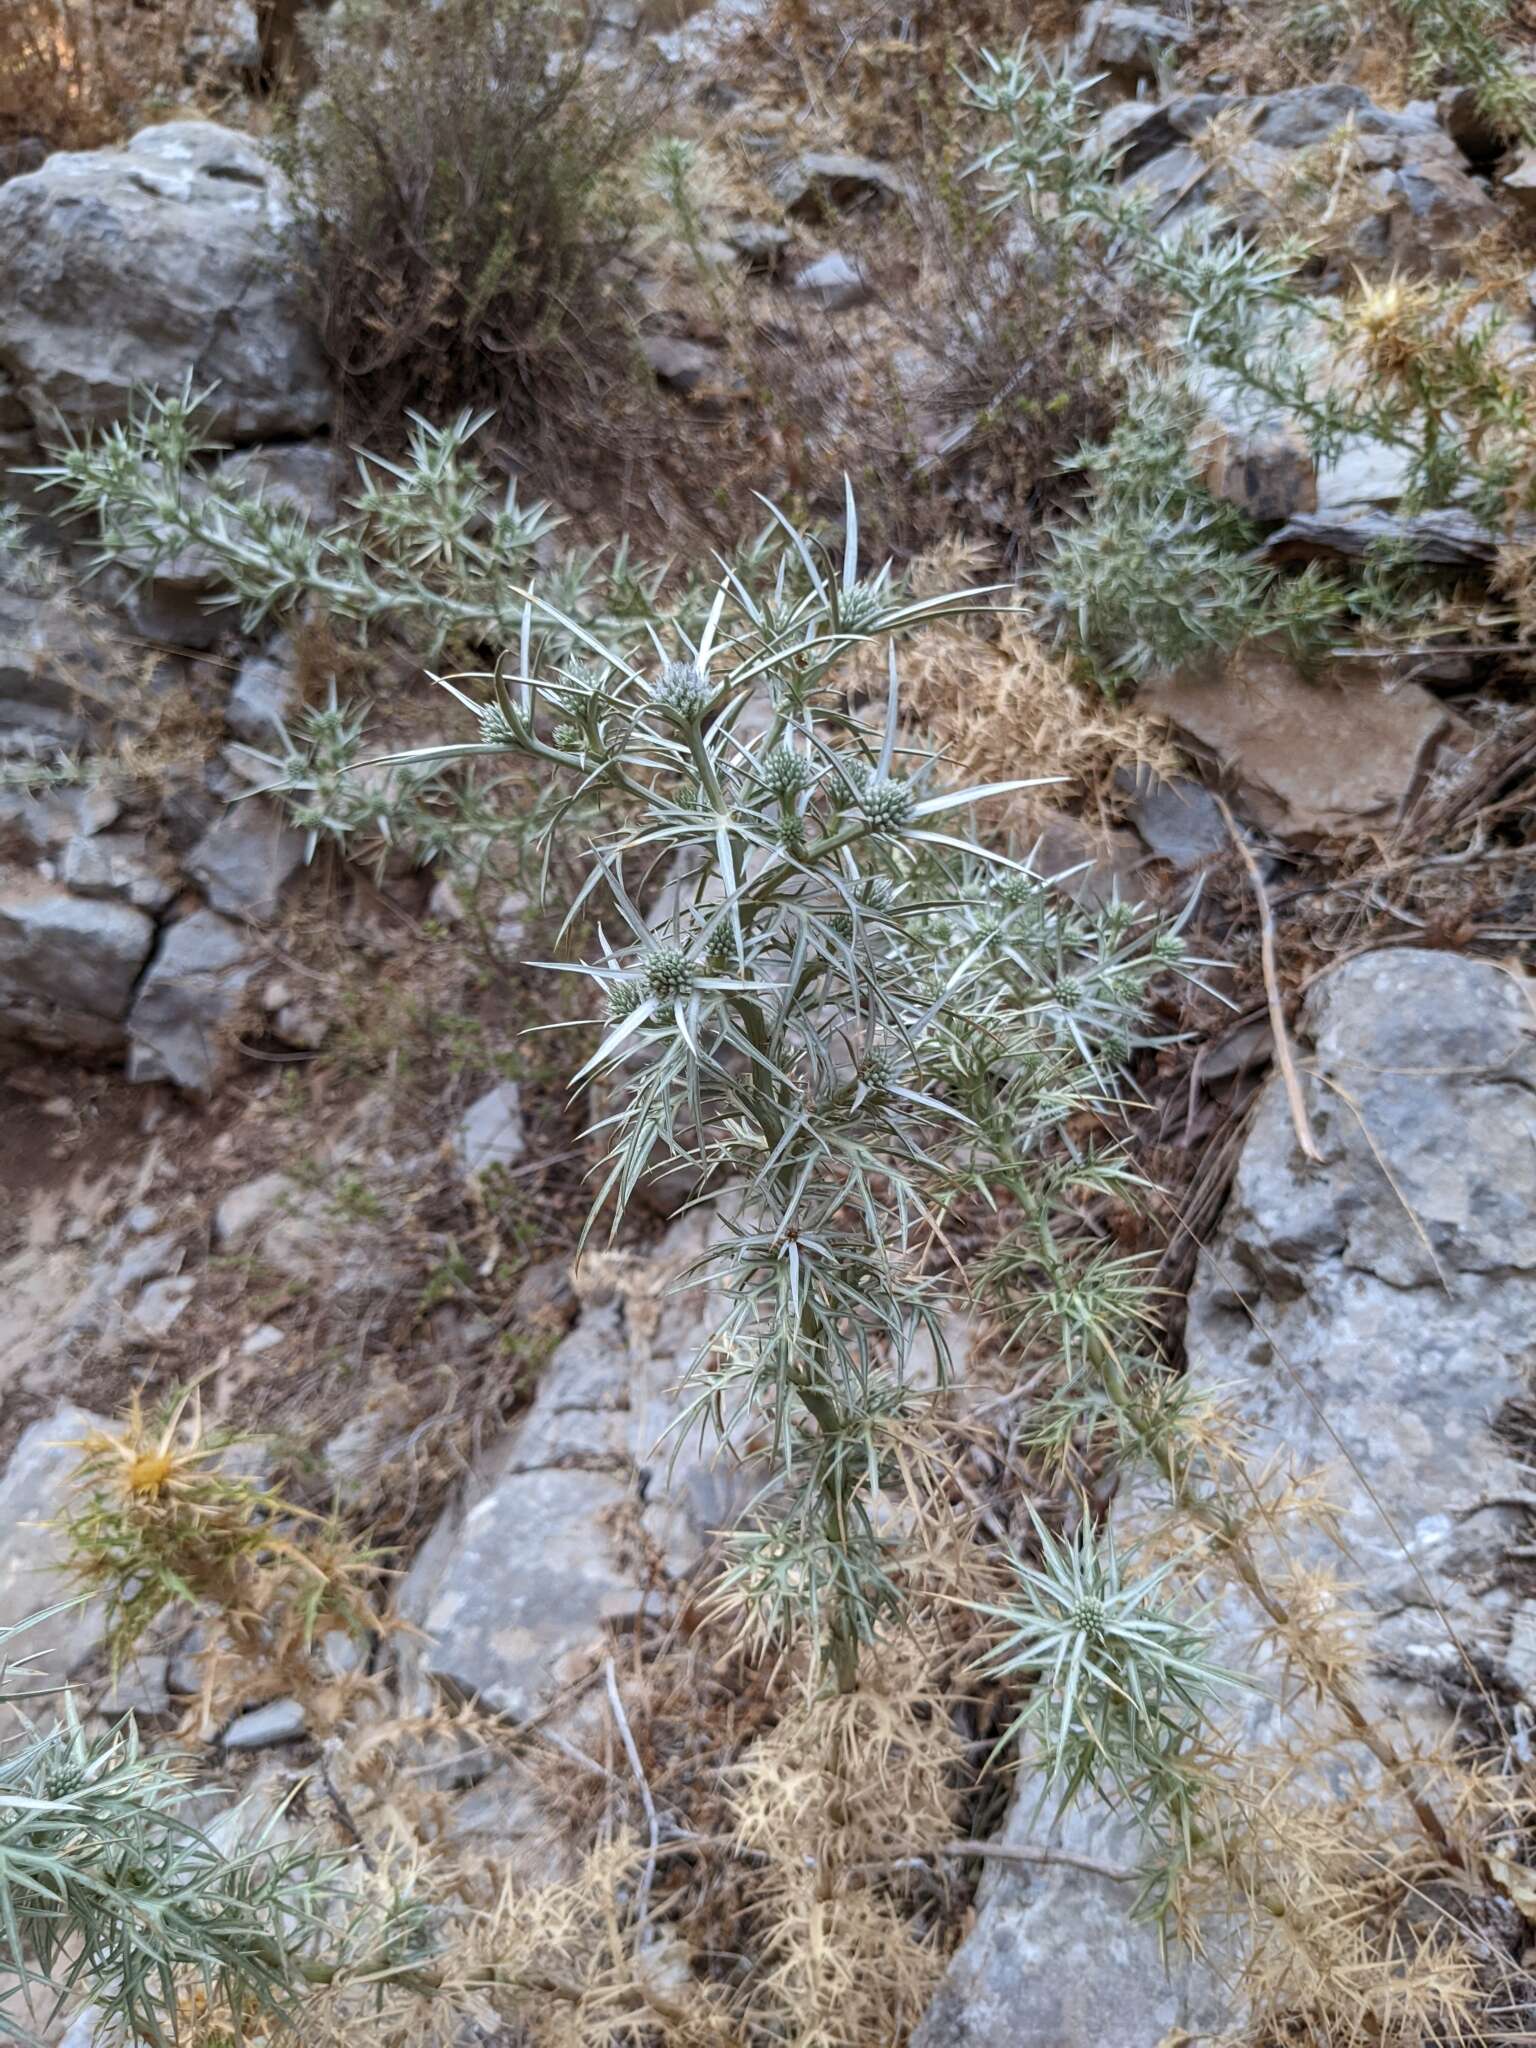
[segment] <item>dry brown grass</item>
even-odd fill
[[[1116,771],[1143,765],[1162,775],[1178,772],[1180,760],[1161,727],[1127,703],[1117,703],[1078,679],[1046,648],[1018,610],[942,623],[914,636],[903,649],[901,675],[905,708],[965,780],[1050,777],[1055,785],[1037,797],[1027,792],[1015,802],[1008,821],[1016,833],[1029,834],[1041,807],[1058,810],[1076,800],[1107,818],[1123,807],[1126,792],[1116,786]],[[966,541],[952,541],[920,557],[912,569],[913,588],[920,595],[997,580],[985,550]]]
[[[199,54],[198,37],[211,29],[219,13],[214,0],[150,0],[147,5],[128,0],[6,0],[0,11],[0,146],[33,137],[49,148],[91,148],[118,140],[161,110],[210,86],[208,59]]]

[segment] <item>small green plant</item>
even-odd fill
[[[1011,1559],[1014,1584],[1006,1601],[977,1606],[1005,1632],[979,1670],[995,1680],[1027,1681],[1028,1694],[998,1746],[1026,1740],[1026,1762],[1041,1772],[1041,1800],[1054,1793],[1062,1811],[1089,1789],[1130,1810],[1149,1843],[1175,1843],[1175,1854],[1192,1859],[1201,1798],[1210,1776],[1199,1747],[1214,1686],[1235,1676],[1214,1665],[1207,1639],[1188,1616],[1169,1561],[1132,1575],[1108,1531],[1099,1533],[1086,1513],[1072,1537],[1055,1537],[1036,1514],[1032,1516],[1040,1564]]]
[[[1513,52],[1520,34],[1506,0],[1395,0],[1396,9],[1414,37],[1417,57],[1417,85],[1431,89],[1446,82],[1474,87],[1480,108],[1491,127],[1513,139],[1536,140],[1536,79],[1516,62]]]
[[[442,679],[472,721],[471,738],[384,757],[368,774],[434,775],[446,768],[521,760],[550,790],[544,845],[590,836],[564,929],[601,917],[598,957],[579,969],[609,1026],[572,1083],[616,1082],[623,1104],[603,1122],[611,1159],[595,1207],[621,1214],[644,1178],[683,1164],[701,1181],[730,1189],[725,1240],[704,1264],[730,1309],[697,1373],[690,1426],[730,1428],[739,1413],[766,1429],[779,1478],[755,1528],[738,1537],[727,1583],[766,1631],[815,1641],[843,1688],[902,1601],[900,1562],[880,1504],[930,1401],[906,1370],[919,1339],[944,1363],[943,1313],[957,1291],[938,1250],[953,1206],[1024,1187],[1055,1250],[1033,1296],[1044,1328],[1068,1330],[1092,1314],[1074,1279],[1099,1285],[1073,1219],[1108,1170],[1099,1158],[1052,1159],[1069,1119],[1108,1110],[1150,980],[1182,965],[1179,939],[1123,906],[1084,912],[1015,857],[953,827],[1014,782],[954,791],[903,724],[893,645],[903,634],[987,601],[973,591],[909,598],[890,569],[863,570],[851,491],[837,553],[782,520],[730,561],[715,588],[685,582],[664,621],[653,606],[591,602],[580,612],[523,574],[490,581],[484,551],[459,548],[461,488],[444,504],[397,474],[421,560],[442,562],[431,589],[402,565],[394,543],[372,555],[352,534],[266,537],[244,503],[205,513],[178,483],[195,440],[180,402],[66,452],[49,475],[104,520],[108,550],[179,547],[206,517],[234,599],[262,613],[305,592],[355,621],[405,612],[439,646],[472,614],[509,649],[493,676]],[[870,642],[892,648],[883,716],[873,725],[850,709],[844,663]],[[441,440],[422,427],[417,469],[436,462]],[[298,765],[292,792],[313,801],[319,779]],[[339,761],[321,806],[333,810],[346,770]]]

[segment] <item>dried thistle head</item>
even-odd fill
[[[315,1636],[328,1625],[363,1635],[382,1626],[370,1594],[381,1560],[330,1522],[294,1505],[248,1468],[252,1439],[206,1423],[196,1386],[169,1397],[157,1412],[147,1416],[136,1394],[117,1429],[92,1431],[80,1443],[72,1497],[59,1518],[68,1574],[79,1589],[105,1603],[109,1652],[116,1670],[164,1611],[189,1600],[216,1623],[205,1650],[205,1681],[229,1666],[249,1678],[251,1666],[303,1680]],[[205,1682],[204,1716],[211,1692]]]
[[[1377,283],[1362,280],[1358,291],[1349,299],[1344,313],[1354,350],[1369,373],[1393,383],[1418,380],[1431,322],[1441,305],[1441,294],[1434,284],[1394,275]]]

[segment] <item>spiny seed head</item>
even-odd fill
[[[1083,1595],[1077,1601],[1070,1612],[1069,1619],[1072,1627],[1095,1643],[1102,1642],[1108,1617],[1105,1602],[1093,1595]]]
[[[582,752],[584,747],[583,735],[578,727],[572,724],[567,723],[556,726],[553,735],[554,745],[563,751],[570,752]]]
[[[856,894],[861,905],[873,912],[879,913],[888,911],[894,907],[896,900],[896,885],[888,876],[872,876],[864,879],[857,887]]]
[[[1010,911],[1020,908],[1028,901],[1032,893],[1032,885],[1027,877],[1016,872],[1007,872],[995,886],[994,895],[1004,909]]]
[[[649,955],[644,964],[645,979],[650,994],[658,1001],[671,1003],[683,1000],[691,993],[696,976],[696,966],[685,954],[674,948],[663,948]]]
[[[764,760],[761,770],[762,781],[772,796],[782,799],[790,799],[804,791],[811,784],[814,770],[806,758],[781,745],[773,750]]]
[[[1084,994],[1082,984],[1074,977],[1065,975],[1058,978],[1052,990],[1054,1000],[1062,1009],[1075,1010],[1082,1005]]]
[[[868,630],[880,616],[886,603],[885,593],[878,587],[867,583],[855,583],[852,589],[839,593],[837,605],[840,629],[847,632],[862,632]]]
[[[498,702],[493,701],[479,707],[478,719],[482,744],[512,748],[518,744],[517,735],[503,708]]]
[[[651,688],[652,699],[682,721],[693,719],[706,710],[713,698],[713,692],[697,664],[691,661],[668,661],[664,665],[659,676]]]
[[[44,1793],[49,1800],[67,1800],[80,1790],[86,1780],[86,1771],[73,1755],[67,1755],[47,1764],[44,1774]]]
[[[782,817],[778,824],[776,835],[778,842],[786,852],[797,856],[803,853],[807,844],[807,835],[804,820],[796,814],[789,814]]]
[[[638,979],[622,979],[609,984],[607,992],[608,1015],[611,1022],[621,1022],[635,1011],[644,999],[645,989]]]
[[[972,927],[977,938],[984,940],[995,939],[1003,929],[1004,919],[1001,913],[986,908],[975,915]]]
[[[1174,966],[1181,964],[1185,957],[1184,943],[1177,933],[1161,932],[1154,937],[1151,949],[1154,957],[1159,963]]]
[[[874,829],[883,832],[896,832],[906,823],[913,805],[913,796],[909,783],[903,779],[870,776],[859,792],[859,804]]]
[[[889,1053],[877,1048],[865,1055],[858,1068],[858,1081],[872,1096],[883,1096],[898,1082],[900,1069],[898,1063]]]

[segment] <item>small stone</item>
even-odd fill
[[[97,1711],[107,1719],[115,1721],[129,1714],[144,1718],[155,1718],[168,1712],[170,1705],[168,1682],[169,1659],[165,1654],[145,1652],[134,1656],[110,1684],[97,1702]]]
[[[236,737],[256,749],[269,750],[281,742],[297,692],[290,660],[273,650],[247,657],[240,666],[225,711],[225,722]]]
[[[690,340],[665,334],[653,334],[642,337],[642,351],[658,382],[667,388],[686,394],[693,392],[716,374],[719,359],[714,351]]]
[[[21,1036],[48,1048],[106,1052],[122,1045],[124,1018],[155,937],[155,926],[143,912],[124,903],[83,898],[30,874],[0,872],[0,1020],[7,1020]]]
[[[245,1334],[239,1347],[243,1356],[258,1356],[280,1345],[284,1340],[284,1332],[275,1325],[264,1323],[256,1326]]]
[[[1164,780],[1145,769],[1117,772],[1116,784],[1136,790],[1136,798],[1127,816],[1152,853],[1185,873],[1212,858],[1230,851],[1231,841],[1215,799],[1202,785],[1182,776]]]
[[[454,1148],[465,1180],[472,1180],[492,1169],[513,1166],[525,1156],[526,1148],[518,1084],[510,1081],[501,1083],[478,1099],[462,1117],[454,1137]]]
[[[1073,45],[1079,60],[1088,70],[1106,72],[1119,84],[1132,88],[1138,81],[1155,79],[1161,57],[1175,57],[1194,41],[1194,32],[1187,23],[1150,8],[1100,4],[1088,9]]]
[[[243,1000],[245,987],[254,969],[244,932],[209,910],[200,910],[164,930],[159,949],[144,975],[127,1026],[130,1043],[127,1071],[131,1082],[169,1080],[194,1095],[210,1096],[229,1056],[224,1034]]]
[[[578,1309],[578,1299],[572,1282],[569,1261],[562,1257],[556,1256],[538,1261],[526,1271],[517,1288],[514,1305],[520,1321],[542,1328],[564,1329],[573,1321]]]
[[[242,1714],[224,1732],[220,1740],[225,1752],[245,1752],[292,1742],[302,1738],[306,1728],[306,1713],[302,1703],[293,1699],[281,1699]]]
[[[189,1305],[195,1290],[195,1282],[189,1276],[176,1276],[151,1282],[144,1287],[130,1313],[130,1320],[139,1334],[152,1340],[165,1338]]]
[[[1503,175],[1499,188],[1512,199],[1522,216],[1528,219],[1536,219],[1536,148],[1527,148],[1521,154],[1514,167]]]
[[[1527,1700],[1536,1700],[1536,1600],[1526,1599],[1519,1604],[1511,1619],[1509,1640],[1502,1659],[1505,1671]]]
[[[175,864],[166,856],[151,852],[144,832],[124,832],[72,839],[64,848],[59,867],[60,880],[77,895],[89,898],[118,899],[151,914],[165,909],[175,898],[179,885]]]
[[[276,807],[257,797],[236,804],[208,830],[187,858],[187,869],[204,889],[213,910],[265,923],[275,916],[282,887],[303,861],[304,843],[301,836],[287,827]]]
[[[69,1589],[62,1575],[64,1548],[53,1522],[67,1501],[83,1438],[111,1427],[106,1418],[68,1403],[25,1430],[0,1478],[0,1630],[14,1626],[65,1597]],[[3,1656],[12,1662],[28,1656],[34,1669],[49,1683],[68,1677],[94,1653],[101,1642],[101,1609],[94,1603],[84,1608],[67,1608],[33,1630],[5,1642]]]
[[[330,1021],[314,1004],[297,1001],[284,1004],[273,1018],[274,1033],[285,1045],[301,1050],[313,1051],[322,1048],[329,1034]]]
[[[910,196],[906,181],[887,166],[871,159],[840,152],[806,152],[784,168],[775,181],[776,191],[788,215],[812,221],[861,205],[882,206]]]
[[[230,1190],[220,1200],[215,1210],[212,1241],[220,1251],[237,1251],[248,1243],[274,1213],[279,1211],[295,1190],[295,1183],[283,1172],[270,1172]]]
[[[788,230],[776,224],[753,221],[736,223],[725,231],[723,239],[727,247],[750,274],[773,275],[781,268],[791,238]]]
[[[812,299],[825,310],[831,312],[849,310],[868,302],[873,297],[873,290],[863,269],[839,251],[832,251],[798,272],[794,281],[794,291]]]

